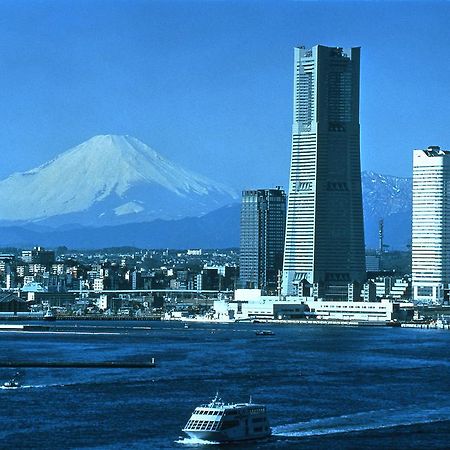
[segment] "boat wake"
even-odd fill
[[[66,386],[69,384],[54,383],[56,384],[51,384],[31,385],[23,385],[15,387],[10,387],[0,386],[0,389],[5,390],[19,390],[24,389],[43,388],[59,386],[57,387]]]
[[[272,428],[273,435],[283,437],[297,437],[332,434],[354,432],[420,424],[430,423],[449,420],[450,412],[450,406],[438,408],[428,409],[409,408],[401,409],[378,410],[345,415],[311,420],[306,422],[302,422],[278,426]]]
[[[175,442],[175,443],[185,445],[193,446],[214,445],[220,445],[220,442],[211,441],[203,440],[198,438],[194,438],[186,437],[187,438],[182,438],[176,441]]]

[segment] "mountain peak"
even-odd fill
[[[97,135],[59,155],[55,159],[27,172],[14,174],[0,182],[0,221],[30,221],[45,220],[51,217],[77,214],[77,220],[95,210],[88,221],[92,222],[116,219],[120,216],[121,220],[150,220],[156,218],[178,218],[188,215],[200,215],[231,201],[236,197],[235,193],[229,188],[183,168],[165,158],[140,140],[128,135]]]

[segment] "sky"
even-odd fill
[[[450,2],[399,2],[230,1],[56,0],[3,0],[0,4],[0,73],[1,97],[0,106],[2,158],[0,178],[41,165],[62,152],[98,134],[129,134],[141,140],[168,158],[189,169],[238,189],[265,188],[281,185],[288,186],[292,116],[293,48],[298,45],[361,46],[361,160],[363,169],[389,175],[412,176],[412,149],[436,145],[450,150]]]

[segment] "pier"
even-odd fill
[[[50,331],[51,327],[50,326],[38,325],[34,325],[8,324],[0,324],[0,331]]]
[[[450,330],[450,324],[448,323],[425,322],[424,322],[420,323],[402,323],[401,326],[405,328],[411,328],[430,329],[443,329]]]
[[[139,362],[121,361],[123,362],[103,361],[25,361],[0,361],[0,368],[78,368],[98,368],[113,369],[111,368],[120,369],[140,369],[155,368],[156,366],[154,358],[149,361]]]

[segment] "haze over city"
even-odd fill
[[[450,146],[450,132],[447,124],[450,108],[446,95],[450,69],[448,60],[450,3],[446,2],[235,2],[109,2],[95,1],[61,2],[47,1],[30,3],[5,1],[0,6],[3,35],[0,53],[4,68],[0,75],[4,94],[0,112],[4,123],[0,137],[7,155],[0,169],[2,179],[13,172],[28,170],[97,134],[128,134],[136,137],[181,165],[238,189],[259,186],[287,185],[292,121],[293,46],[318,44],[361,47],[361,156],[363,169],[400,176],[411,176],[412,149],[433,145]]]

